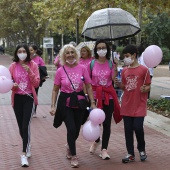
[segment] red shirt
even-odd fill
[[[133,68],[129,68],[127,67],[122,70],[122,82],[125,86],[124,93],[122,98],[121,111],[121,115],[125,116],[136,117],[142,117],[146,116],[147,110],[147,99],[148,93],[143,93],[140,91],[140,87],[144,85],[142,84],[148,85],[151,83],[150,76],[149,72],[147,68],[141,65],[140,65],[137,67]]]

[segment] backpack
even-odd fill
[[[94,66],[95,60],[96,59],[93,59],[90,64],[91,76],[92,78],[92,70]],[[111,70],[113,66],[113,65],[111,61],[112,60],[108,60],[108,63]]]

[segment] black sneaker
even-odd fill
[[[135,156],[133,156],[130,154],[129,154],[124,158],[122,159],[122,163],[126,163],[133,162],[135,160]]]
[[[147,159],[147,155],[145,151],[143,151],[139,153],[140,155],[140,159],[141,161],[145,161]]]

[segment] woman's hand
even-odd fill
[[[24,64],[22,64],[22,66],[28,73],[30,70],[30,69],[28,65]]]
[[[121,85],[120,84],[120,82],[118,78],[116,76],[114,79],[114,84],[117,86]]]
[[[17,83],[14,83],[13,86],[13,88],[18,88],[19,87]]]
[[[95,104],[96,103],[91,103],[91,104],[90,108],[94,109],[97,108]]]
[[[114,61],[116,65],[117,66],[118,66],[119,60],[115,57],[114,56]]]
[[[56,111],[55,107],[51,107],[51,111],[50,112],[51,116],[54,116]]]

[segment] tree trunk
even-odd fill
[[[144,0],[138,0],[139,9],[138,10],[138,22],[141,29],[142,26],[142,1]],[[139,32],[137,36],[137,39],[136,44],[139,45],[141,44],[141,32]]]

